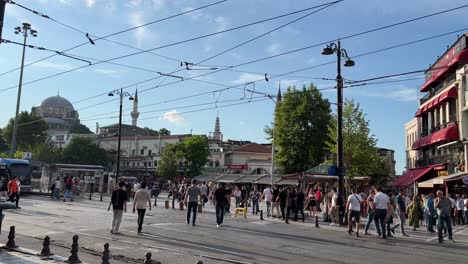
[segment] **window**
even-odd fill
[[[154,162],[154,167],[157,167],[158,163],[156,159]]]
[[[146,167],[147,163],[145,162],[144,161],[143,166]]]
[[[451,99],[449,102],[449,122],[453,122],[456,121],[457,114],[456,112],[457,108],[456,103],[456,99]]]
[[[55,140],[58,141],[64,141],[64,135],[57,135],[56,137],[55,135]]]
[[[135,155],[136,150],[134,148],[132,151],[132,156],[136,156]]]
[[[151,156],[152,154],[152,150],[148,150],[148,156]]]
[[[144,149],[141,149],[140,154],[143,155],[144,155]]]

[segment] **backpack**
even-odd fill
[[[53,183],[50,189],[52,191],[56,190],[55,189],[55,183]]]

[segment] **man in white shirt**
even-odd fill
[[[139,189],[135,194],[134,196],[133,207],[133,213],[138,212],[138,234],[141,234],[144,217],[146,212],[147,204],[148,203],[149,210],[151,211],[151,198],[150,194],[146,189],[146,182],[142,182]]]
[[[385,225],[385,221],[387,213],[387,211],[390,206],[390,201],[388,196],[382,192],[380,187],[376,188],[377,193],[374,198],[374,202],[375,210],[374,220],[377,231],[378,234],[384,239],[386,239]]]
[[[457,221],[459,225],[465,224],[463,209],[464,205],[464,199],[458,194],[456,194],[456,203],[457,217]]]
[[[53,195],[53,199],[56,198],[54,199],[60,200],[61,184],[60,180],[58,177],[55,181],[55,187]]]
[[[353,218],[354,218],[356,226],[356,236],[359,237],[360,216],[362,199],[360,195],[358,195],[355,189],[352,189],[352,194],[348,196],[347,200],[345,213],[348,215],[348,234],[351,235],[352,233]]]
[[[335,226],[339,225],[338,219],[339,217],[339,211],[338,198],[337,189],[335,188],[333,188],[331,202],[328,209],[329,209],[330,216],[332,223],[331,222],[330,226]]]
[[[136,182],[133,187],[133,200],[135,197],[136,192],[140,189],[140,183]]]
[[[468,224],[468,197],[467,199],[466,195],[463,195],[464,204],[463,211],[464,209],[465,224]]]
[[[267,217],[270,217],[271,204],[273,193],[270,187],[271,186],[267,186],[263,191],[263,193],[260,199],[261,200],[265,200],[267,208]]]
[[[200,187],[200,189],[202,197],[202,205],[204,208],[204,204],[208,201],[208,187],[204,181]]]
[[[449,198],[451,205],[451,209],[450,214],[452,222],[452,226],[455,226],[456,224],[456,214],[455,216],[456,208],[456,203],[455,199],[452,198],[452,195],[448,194],[447,193],[447,198]]]

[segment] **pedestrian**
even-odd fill
[[[287,211],[285,223],[289,224],[289,220],[290,218],[291,212],[294,213],[296,209],[296,198],[297,200],[296,192],[294,188],[291,188],[293,189],[288,191],[286,208],[287,206]]]
[[[393,214],[395,211],[396,206],[394,197],[393,197],[392,193],[390,193],[388,194],[389,200],[389,206],[387,211],[387,215],[385,221],[387,228],[387,237],[393,237],[392,233],[395,234],[395,233],[394,229],[400,225],[399,223],[392,227],[390,226],[394,224],[394,219]],[[397,195],[396,193],[395,196]]]
[[[71,203],[72,200],[73,202],[73,193],[72,195],[73,182],[72,178],[68,178],[65,183],[65,190],[63,202],[66,202],[66,199],[69,199]]]
[[[382,191],[381,187],[376,187],[376,192],[377,192],[374,198],[375,211],[374,220],[376,228],[378,235],[384,239],[387,237],[385,231],[385,219],[387,215],[387,210],[389,209],[390,203],[389,197],[384,193]]]
[[[437,210],[438,216],[438,242],[441,243],[443,242],[442,229],[445,223],[448,233],[448,239],[453,242],[455,242],[453,239],[452,229],[451,222],[451,214],[452,204],[449,198],[445,197],[444,198],[443,192],[439,190],[438,192],[437,190],[437,197],[435,200],[435,206]]]
[[[413,231],[417,231],[415,230],[420,227],[420,219],[422,218],[423,214],[423,209],[419,200],[418,196],[415,195],[412,202],[408,205],[407,209],[407,213],[409,220],[409,226],[413,226]]]
[[[272,201],[273,205],[272,206],[271,216],[274,217],[279,218],[280,216],[280,202],[279,204],[278,199],[280,192],[280,190],[278,185],[275,185],[275,187],[272,194]],[[276,214],[275,216],[274,212],[276,208]]]
[[[235,207],[237,208],[241,205],[242,199],[242,192],[239,187],[239,186],[236,185],[234,190],[233,194],[235,198]]]
[[[227,198],[226,196],[226,213],[229,214],[230,214],[231,198],[233,194],[231,187],[230,185],[227,189],[226,187]]]
[[[294,221],[297,221],[298,219],[298,214],[300,211],[302,218],[302,222],[306,221],[305,220],[304,211],[304,207],[305,195],[300,186],[297,186],[296,191],[296,208],[294,217]]]
[[[428,196],[425,207],[427,212],[427,220],[428,218],[427,225],[427,231],[431,233],[435,233],[434,226],[436,222],[437,217],[437,213],[434,204],[434,194],[432,193],[431,192]]]
[[[448,194],[447,195],[447,199],[448,197],[451,203],[451,209],[450,214],[452,222],[452,226],[455,226],[456,224],[456,203],[455,199],[452,198],[452,195]]]
[[[265,200],[266,205],[267,209],[267,217],[270,217],[272,214],[272,210],[271,206],[272,206],[273,193],[270,186],[267,186],[263,191],[261,196],[260,201]]]
[[[338,198],[337,189],[335,188],[333,188],[331,192],[331,203],[329,203],[329,207],[328,210],[330,213],[330,215],[332,223],[331,222],[330,226],[335,226],[339,225],[339,219],[338,221],[339,215],[339,211]]]
[[[133,186],[133,190],[132,197],[134,199],[136,193],[140,188],[140,184],[139,182],[135,182]]]
[[[0,192],[0,197],[2,197],[6,199],[8,199],[8,183],[5,177],[2,177],[1,181]]]
[[[137,219],[138,227],[138,234],[141,234],[144,218],[146,212],[147,204],[148,204],[149,211],[151,211],[151,196],[149,192],[146,188],[146,182],[142,182],[139,187],[140,187],[138,191],[136,192],[134,196],[133,207],[133,212],[134,214],[136,210],[138,214],[138,221]]]
[[[464,204],[464,199],[458,194],[456,194],[456,204],[457,216],[458,223],[459,225],[463,224],[464,226],[465,222],[463,210]]]
[[[361,210],[361,206],[362,200],[361,196],[357,194],[356,190],[353,187],[352,192],[352,194],[348,196],[346,205],[345,209],[345,213],[348,217],[348,234],[351,235],[352,233],[353,219],[354,219],[356,226],[356,236],[359,237],[360,218]]]
[[[287,203],[288,196],[288,192],[286,187],[284,186],[282,186],[276,202],[278,202],[279,203],[282,217],[282,220],[285,220],[286,218],[285,211]]]
[[[464,201],[464,210],[465,224],[468,224],[468,197],[465,195],[463,195]]]
[[[218,187],[215,191],[213,195],[213,202],[215,206],[216,219],[218,228],[222,226],[224,218],[224,217],[226,202],[229,198],[230,199],[229,195],[225,188],[225,184],[223,183],[219,184],[218,182]]]
[[[50,187],[50,199],[53,200],[54,198],[54,193],[56,186],[54,181]]]
[[[125,189],[127,192],[128,199],[130,199],[130,197],[133,197],[132,192],[132,184],[129,182],[127,182],[125,186]]]
[[[315,218],[317,212],[317,208],[316,191],[315,192],[313,188],[310,188],[308,195],[308,202],[307,206],[309,210],[310,214],[311,217]]]
[[[375,190],[372,189],[370,192],[369,196],[367,198],[367,208],[368,206],[367,215],[367,222],[365,226],[365,231],[364,235],[370,235],[368,232],[368,230],[370,226],[374,219],[375,211],[374,196],[375,198]]]
[[[406,214],[406,208],[407,206],[406,201],[406,197],[407,197],[404,190],[402,188],[399,192],[399,194],[396,199],[396,204],[397,212],[398,218],[399,216],[400,224],[399,222],[401,232],[403,236],[409,237],[409,235],[405,232]]]
[[[260,210],[259,205],[259,203],[261,195],[259,191],[258,192],[257,187],[254,187],[252,191],[250,193],[250,198],[252,205],[252,214],[258,214],[259,210]]]
[[[19,209],[18,202],[19,204],[19,191],[17,183],[17,178],[15,175],[8,183],[7,189],[9,200],[10,202],[15,203],[16,203],[16,208]]]
[[[186,191],[184,202],[187,207],[187,224],[190,224],[190,216],[193,210],[192,225],[193,226],[195,226],[196,221],[196,217],[199,201],[201,201],[202,197],[201,196],[201,191],[199,187],[196,185],[197,181],[196,180],[192,180],[192,184]]]
[[[121,181],[118,186],[120,187],[116,189],[112,192],[111,200],[109,204],[108,211],[110,210],[112,204],[113,211],[113,215],[111,231],[110,232],[117,235],[120,234],[119,229],[121,222],[123,214],[123,212],[127,212],[127,203],[129,200],[128,192],[123,188],[126,186],[125,182]]]
[[[205,203],[209,202],[208,201],[208,185],[207,187],[206,182],[203,182],[201,186],[200,185],[200,189],[202,197],[202,205],[204,208]]]
[[[58,201],[60,200],[61,184],[61,182],[59,178],[57,177],[54,183],[55,185],[54,191],[53,194],[53,199],[56,199]]]

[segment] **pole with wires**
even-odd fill
[[[31,25],[28,23],[23,23],[21,27],[15,27],[15,34],[23,33],[24,40],[23,41],[22,59],[21,64],[19,81],[17,99],[16,109],[14,122],[12,134],[11,147],[10,158],[14,158],[16,152],[17,138],[18,122],[21,97],[22,85],[23,78],[24,66],[26,47],[27,38],[30,33],[33,37],[37,37],[37,31],[31,28]]]

